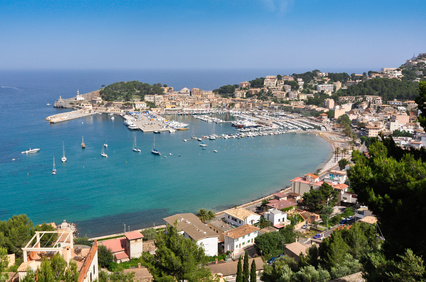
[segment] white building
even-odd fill
[[[234,208],[225,211],[225,221],[233,225],[240,226],[247,224],[253,225],[259,221],[261,216],[248,210],[243,208]]]
[[[254,244],[254,239],[258,236],[258,232],[259,228],[248,224],[247,224],[224,233],[224,252],[230,251],[236,253],[237,253],[243,249]]]
[[[287,213],[284,212],[276,209],[270,209],[270,210],[264,213],[264,218],[269,221],[275,226],[275,225],[280,224],[285,225],[290,223],[291,222],[287,220]]]
[[[200,246],[202,246],[207,256],[216,256],[218,253],[218,241],[219,235],[212,230],[198,218],[198,217],[191,213],[184,214],[178,214],[165,218],[166,223],[173,226],[177,223],[177,228],[182,234],[185,238],[189,238],[196,242]]]
[[[334,84],[321,84],[316,86],[316,90],[319,92],[324,91],[325,93],[329,93],[329,94],[333,92],[334,90]]]
[[[277,83],[277,77],[275,76],[266,76],[265,80],[264,81],[264,86],[267,87],[276,87]]]

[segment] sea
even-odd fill
[[[211,134],[236,133],[235,129],[229,124],[206,123],[190,116],[170,116],[166,117],[190,124],[188,130],[174,133],[155,134],[156,148],[162,153],[161,157],[150,154],[154,140],[154,135],[128,130],[121,117],[101,114],[57,124],[48,124],[45,117],[69,110],[52,108],[56,99],[74,97],[77,92],[86,93],[115,82],[137,80],[144,82],[168,84],[176,89],[197,87],[206,90],[211,90],[226,84],[233,84],[269,74],[266,70],[17,70],[7,71],[1,70],[0,75],[0,220],[6,220],[14,215],[25,214],[36,224],[47,222],[60,223],[64,220],[77,224],[80,236],[98,236],[164,224],[163,218],[178,213],[195,213],[202,208],[217,211],[254,200],[287,187],[291,179],[316,170],[331,158],[331,148],[326,141],[312,133],[297,133],[251,138],[206,140],[207,148],[203,151],[197,141],[182,141],[194,135],[199,136]],[[27,155],[20,152],[31,148],[40,148],[39,153]],[[106,151],[108,159],[100,156],[104,142],[108,144]],[[136,154],[132,149],[135,139],[141,152]],[[55,159],[57,174],[52,176],[52,167]],[[83,136],[87,149],[80,148]],[[68,160],[62,164],[63,149]],[[217,116],[225,119],[230,116]]]

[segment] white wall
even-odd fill
[[[142,237],[141,239],[131,240],[130,243],[130,258],[139,258],[142,254],[143,250],[143,246]]]
[[[217,256],[218,254],[218,237],[213,237],[209,238],[205,238],[198,241],[197,242],[198,245],[203,247],[204,250],[206,255],[209,256]]]
[[[254,239],[258,236],[258,232],[256,231],[249,234],[239,238],[235,239],[235,240],[225,235],[225,239],[224,243],[225,251],[234,251],[245,248],[254,244]]]
[[[98,252],[96,251],[95,255],[89,268],[86,276],[83,282],[91,282],[97,280],[99,275],[97,274],[99,273],[98,266]]]

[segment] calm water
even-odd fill
[[[161,218],[175,213],[186,212],[195,212],[200,208],[217,210],[252,200],[289,185],[289,180],[304,173],[312,172],[329,158],[332,151],[325,141],[311,134],[288,134],[264,137],[207,141],[207,150],[202,150],[196,141],[181,141],[194,135],[234,133],[235,129],[228,124],[210,124],[188,117],[176,118],[190,124],[189,131],[156,135],[156,147],[162,152],[163,158],[150,154],[154,135],[128,130],[119,116],[113,122],[108,115],[98,115],[54,125],[43,120],[46,116],[62,112],[45,104],[54,102],[59,96],[68,97],[74,96],[77,89],[82,93],[97,89],[100,85],[125,80],[138,80],[152,83],[161,81],[179,89],[185,86],[212,89],[224,84],[246,80],[258,76],[249,72],[189,71],[185,72],[161,71],[148,72],[144,71],[49,71],[7,72],[1,71],[0,76],[0,122],[2,133],[0,137],[0,195],[2,202],[0,209],[0,219],[5,220],[16,214],[26,213],[34,223],[68,221],[77,223],[81,235],[98,235],[123,231],[123,223],[133,229],[164,223]],[[19,152],[30,148],[41,147],[39,154],[23,155]],[[109,158],[100,157],[102,146],[106,139],[109,146],[107,150]],[[62,152],[63,141],[68,160],[64,165],[60,160]],[[132,151],[134,137],[142,150],[139,154]],[[53,156],[56,160],[57,175],[51,175]],[[80,146],[82,135],[85,139],[86,149],[82,150]]]

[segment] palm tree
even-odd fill
[[[209,210],[209,211],[205,209],[201,208],[203,209],[199,209],[197,213],[197,217],[199,217],[201,221],[205,222],[211,220],[215,219],[216,216],[214,212]]]

